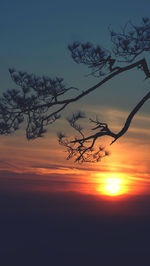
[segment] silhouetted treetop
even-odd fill
[[[91,43],[87,42],[87,43],[74,42],[73,44],[68,46],[69,51],[70,49],[71,55],[72,57],[75,62],[79,64],[84,64],[88,66],[88,68],[92,68],[91,69],[92,74],[96,74],[100,76],[102,76],[108,72],[110,68],[110,59],[111,59],[109,51],[105,49],[100,47],[99,45],[95,46]]]
[[[144,52],[149,52],[150,50],[150,22],[149,18],[144,17],[146,18],[143,18],[140,26],[136,26],[129,21],[123,28],[121,32],[117,33],[110,29],[111,39],[111,40],[113,44],[113,48],[112,50],[114,54],[118,59],[118,57],[122,58],[126,62],[131,62],[138,56]]]
[[[52,79],[48,77],[38,77],[32,74],[28,74],[27,72],[17,71],[14,69],[9,69],[10,74],[12,79],[19,87],[18,89],[7,90],[0,99],[0,129],[0,134],[9,134],[18,129],[21,123],[27,118],[26,137],[30,139],[43,136],[46,131],[46,126],[53,123],[60,117],[59,112],[61,111],[61,107],[57,109],[59,110],[51,111],[51,108],[56,105],[59,98],[70,90],[76,88],[70,87],[66,87],[65,83],[63,78],[58,78]]]

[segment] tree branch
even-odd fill
[[[90,122],[96,124],[96,127],[92,128],[92,130],[100,130],[94,134],[90,135],[86,137],[84,135],[78,127],[74,127],[74,125],[70,124],[77,131],[81,134],[82,138],[76,138],[76,136],[73,140],[69,140],[66,136],[62,134],[58,135],[59,143],[67,148],[68,154],[68,159],[74,157],[76,162],[98,162],[102,158],[109,154],[105,149],[105,148],[101,146],[97,147],[93,147],[98,139],[104,136],[108,136],[114,138],[114,140],[109,144],[111,145],[126,133],[130,126],[131,122],[135,115],[149,98],[150,98],[150,92],[148,92],[135,107],[130,113],[126,120],[124,125],[122,129],[117,133],[111,131],[106,123],[102,123],[97,118],[96,120],[90,119]]]
[[[130,126],[131,122],[135,115],[140,109],[144,104],[150,97],[150,92],[148,92],[135,107],[131,112],[127,118],[125,124],[121,130],[120,130],[118,134],[117,132],[115,139],[110,143],[112,144],[118,139],[126,133]]]

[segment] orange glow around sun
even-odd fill
[[[98,187],[97,190],[101,195],[110,196],[119,196],[124,194],[128,194],[128,183],[129,183],[128,179],[123,176],[124,175],[118,174],[107,174],[105,177],[101,178],[101,183]]]
[[[123,185],[123,181],[121,179],[115,178],[110,178],[106,179],[106,180],[103,186],[103,193],[107,195],[114,196],[122,194],[124,194],[125,190]]]

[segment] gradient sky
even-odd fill
[[[60,76],[64,77],[68,86],[75,86],[82,90],[98,82],[98,79],[94,79],[86,76],[88,69],[73,62],[67,49],[67,45],[73,41],[77,40],[84,41],[90,41],[96,44],[100,44],[109,49],[111,44],[108,29],[110,23],[114,29],[119,30],[127,21],[131,20],[137,24],[143,16],[147,16],[150,5],[148,0],[136,5],[130,1],[107,1],[103,2],[99,1],[77,1],[74,3],[70,1],[32,1],[28,2],[12,1],[5,1],[1,3],[0,19],[1,35],[0,63],[1,83],[0,90],[4,91],[9,88],[16,88],[15,84],[11,81],[8,71],[8,67],[14,67],[19,70],[23,70],[40,75],[47,75],[51,77]],[[37,172],[35,165],[42,168],[46,167],[50,168],[50,165],[62,166],[77,167],[73,162],[67,162],[65,159],[66,155],[63,150],[58,144],[56,138],[56,132],[67,126],[65,119],[69,113],[79,109],[86,112],[88,117],[95,118],[96,114],[113,128],[118,131],[130,111],[141,98],[148,91],[149,81],[144,81],[144,75],[135,69],[131,73],[126,73],[112,80],[102,87],[90,95],[69,107],[63,113],[63,118],[50,129],[43,140],[38,140],[31,142],[27,142],[24,136],[24,132],[20,130],[17,134],[7,137],[1,137],[1,148],[3,151],[1,159],[2,170],[25,171],[31,170]],[[127,135],[111,148],[112,155],[99,165],[89,166],[95,169],[103,168],[108,169],[117,165],[131,168],[134,173],[135,164],[140,164],[140,171],[149,171],[149,158],[148,154],[149,148],[149,114],[150,108],[147,102],[138,114],[137,114]],[[131,160],[126,156],[130,154]],[[12,167],[7,167],[9,163]],[[115,169],[115,171],[120,171],[120,169]]]
[[[78,110],[85,111],[89,117],[95,118],[96,114],[118,132],[129,112],[149,90],[149,80],[144,81],[144,75],[136,70],[126,73],[111,81],[90,95],[64,110],[62,119],[50,128],[44,138],[28,142],[25,138],[25,132],[21,130],[10,136],[1,136],[0,147],[1,151],[0,162],[0,192],[1,202],[0,209],[3,217],[1,228],[11,220],[11,227],[1,241],[3,258],[11,253],[14,262],[19,251],[20,256],[14,265],[28,265],[26,264],[19,264],[25,251],[34,257],[36,253],[41,251],[41,260],[49,252],[48,245],[48,237],[44,239],[44,234],[52,235],[53,240],[56,232],[56,238],[52,249],[57,258],[57,241],[59,242],[58,253],[60,258],[64,254],[70,258],[79,258],[84,261],[84,255],[91,251],[91,260],[99,254],[95,244],[99,241],[95,235],[102,235],[106,252],[105,233],[107,231],[106,237],[110,243],[108,249],[113,259],[117,258],[117,253],[120,243],[124,243],[121,247],[119,255],[120,260],[126,252],[133,262],[139,251],[142,258],[147,258],[149,250],[148,241],[143,235],[149,235],[148,231],[150,198],[150,159],[149,155],[150,145],[149,141],[150,135],[150,107],[148,101],[142,108],[135,117],[127,134],[110,148],[111,155],[98,164],[77,165],[72,161],[66,161],[66,152],[57,144],[56,132],[63,128],[69,129],[65,119],[69,113]],[[96,1],[70,1],[66,0],[60,1],[28,1],[5,0],[0,3],[0,30],[1,34],[0,51],[0,93],[7,89],[16,87],[10,78],[8,68],[11,67],[39,75],[46,75],[52,78],[56,76],[64,77],[66,84],[79,88],[83,90],[98,82],[97,78],[86,77],[88,69],[73,62],[67,49],[67,45],[75,40],[93,42],[109,49],[111,45],[108,29],[109,24],[117,31],[129,20],[138,25],[142,17],[149,16],[150,4],[149,0],[137,1]],[[114,202],[103,195],[102,189],[105,178],[119,175],[122,179],[127,193]],[[82,237],[82,242],[85,247],[79,245],[79,251],[76,246],[79,240],[75,240],[70,248],[67,241],[71,241],[69,234],[75,236],[74,227],[78,232],[84,228],[87,216],[88,223]],[[124,234],[130,235],[130,231],[134,230],[135,216],[140,219],[129,244]],[[114,235],[113,230],[117,231],[118,225],[118,239],[115,243],[114,254],[111,253],[111,246],[114,242]],[[86,246],[85,233],[89,234],[90,241],[96,241],[93,248],[90,244]],[[17,230],[20,222],[19,233],[24,226],[31,238],[23,231],[21,239]],[[65,246],[61,252],[62,239],[64,236],[63,229],[67,236]],[[111,217],[113,225],[107,229],[107,216]],[[35,245],[35,249],[32,254],[32,245],[28,248],[29,241]],[[74,217],[71,226],[69,222],[70,214]],[[138,231],[140,242],[136,245],[138,237],[134,237]],[[34,231],[34,224],[38,219],[39,223]],[[141,241],[145,241],[143,250],[141,251]],[[58,222],[60,218],[62,226],[62,232]],[[124,233],[121,229],[121,225],[127,229]],[[50,229],[50,219],[54,223]],[[135,266],[141,265],[137,259]],[[25,226],[24,217],[27,222],[28,226]],[[132,251],[132,244],[136,248]],[[63,216],[66,212],[66,220]],[[13,242],[15,235],[17,240]],[[21,249],[18,248],[21,241]],[[87,120],[83,123],[87,125]],[[145,231],[141,230],[145,227]]]

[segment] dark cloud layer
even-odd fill
[[[36,265],[62,265],[66,266],[103,265],[130,265],[148,265],[149,261],[150,243],[150,231],[149,227],[150,219],[149,209],[150,203],[150,196],[134,196],[129,200],[125,199],[121,201],[109,201],[96,196],[84,195],[74,192],[44,193],[26,192],[21,191],[9,193],[1,193],[0,198],[0,211],[1,215],[0,226],[0,254],[1,262],[3,266],[13,265],[17,266]]]

